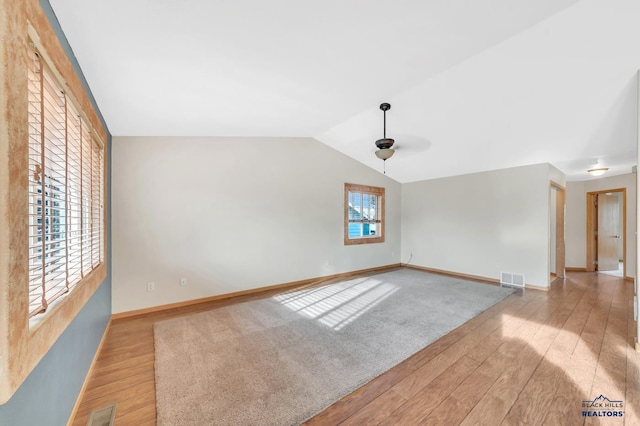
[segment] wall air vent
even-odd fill
[[[525,285],[525,278],[524,274],[520,274],[507,272],[501,272],[500,277],[500,286],[508,286],[513,287],[522,288],[524,293]]]

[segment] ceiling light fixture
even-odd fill
[[[595,168],[587,170],[588,173],[592,176],[600,176],[602,175],[610,169],[603,167],[597,167],[599,168]]]
[[[380,108],[383,112],[383,139],[378,139],[375,143],[378,149],[375,153],[378,158],[383,160],[386,166],[386,160],[392,157],[395,152],[395,150],[391,148],[395,142],[394,139],[386,138],[386,113],[391,107],[389,103],[381,103]],[[386,169],[383,165],[383,170],[386,175]]]

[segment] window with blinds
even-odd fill
[[[344,244],[359,244],[384,242],[384,188],[351,184],[345,182],[344,221]]]
[[[80,112],[60,86],[38,52],[30,49],[29,54],[30,60],[28,78],[29,138],[29,233],[29,317],[43,313],[52,302],[69,291],[104,260],[104,171],[103,148]]]

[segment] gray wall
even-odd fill
[[[106,278],[99,288],[26,380],[6,404],[0,406],[0,425],[22,426],[41,425],[66,425],[111,314],[111,273],[109,268]],[[47,0],[41,0],[41,4],[87,91],[90,96],[90,91],[69,45]],[[111,219],[110,202],[107,202],[107,262],[111,263],[111,249],[110,228]],[[107,142],[107,176],[110,177],[111,151],[111,140],[110,135]],[[107,200],[110,200],[110,179],[107,183]]]
[[[71,413],[110,315],[110,304],[111,294],[110,275],[107,278],[38,365],[8,402],[0,407],[0,425],[17,426],[45,425],[50,426],[65,425]]]

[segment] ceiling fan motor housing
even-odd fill
[[[388,149],[392,147],[394,143],[394,139],[388,138],[382,138],[384,139],[379,139],[375,142],[376,146],[380,149]]]

